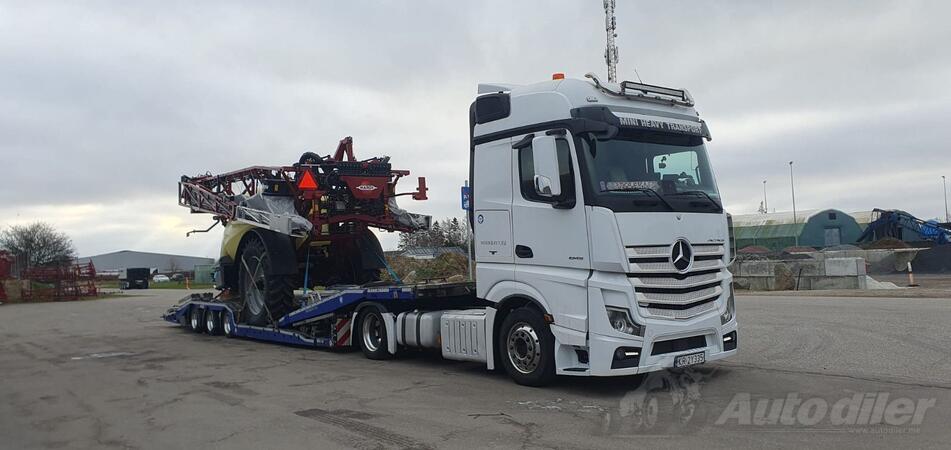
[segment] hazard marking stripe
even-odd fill
[[[335,344],[337,347],[341,347],[349,344],[350,335],[350,331],[349,330],[345,332],[336,340]]]
[[[336,330],[338,333],[345,327],[349,324],[349,319],[347,318],[343,318],[345,319],[339,319],[336,325]]]

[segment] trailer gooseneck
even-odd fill
[[[734,254],[733,242],[704,142],[710,139],[709,129],[694,108],[694,100],[687,91],[631,82],[604,82],[589,74],[589,81],[559,77],[533,85],[483,84],[470,108],[469,162],[472,197],[468,213],[474,232],[476,283],[391,286],[374,281],[380,265],[379,245],[364,232],[366,226],[407,231],[428,226],[428,218],[390,207],[394,182],[386,160],[372,159],[365,165],[340,163],[341,158],[311,159],[266,180],[267,193],[296,199],[263,201],[241,198],[214,208],[221,194],[214,178],[193,179],[179,198],[194,210],[205,210],[239,223],[226,230],[221,262],[223,296],[191,296],[169,310],[164,319],[201,331],[317,347],[359,346],[368,358],[386,359],[403,347],[439,348],[444,358],[485,363],[488,368],[503,367],[518,384],[544,385],[556,375],[589,376],[627,375],[703,363],[735,355],[738,341],[732,279],[727,267]],[[293,287],[311,287],[315,274],[329,290],[294,297]],[[233,210],[268,212],[253,220]],[[381,187],[379,196],[352,191]],[[321,255],[317,266],[306,261],[315,251]],[[309,176],[321,190],[306,191]],[[421,182],[415,197],[425,199],[425,185]]]

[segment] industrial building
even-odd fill
[[[835,209],[797,211],[795,221],[792,212],[740,215],[733,216],[734,232],[738,250],[750,246],[760,246],[776,251],[795,246],[812,247],[818,248],[855,243],[864,230],[851,214]]]
[[[215,260],[212,258],[134,251],[130,249],[93,256],[79,258],[78,263],[92,262],[98,271],[107,273],[125,268],[138,267],[145,267],[155,269],[160,273],[190,272],[195,270],[195,266],[205,266],[214,264]]]
[[[458,247],[420,247],[408,249],[398,255],[408,258],[422,260],[432,260],[445,253],[452,253],[464,256],[466,255],[465,250]]]

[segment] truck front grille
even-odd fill
[[[722,283],[726,277],[726,267],[724,260],[725,247],[721,244],[701,244],[692,246],[694,254],[693,263],[685,273],[679,273],[669,260],[671,249],[670,245],[656,246],[634,246],[625,248],[630,267],[628,277],[634,289],[638,305],[642,313],[650,317],[679,320],[688,319],[716,309],[716,300],[724,293]]]

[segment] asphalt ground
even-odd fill
[[[160,320],[161,313],[185,292],[164,290],[96,301],[0,305],[0,448],[257,448],[517,448],[868,447],[947,448],[951,435],[951,299],[913,298],[738,297],[739,355],[690,370],[657,372],[647,377],[601,378],[560,377],[552,387],[540,388],[517,386],[504,373],[488,372],[479,364],[445,361],[429,353],[411,353],[387,362],[369,361],[359,352],[340,353],[193,334]]]

